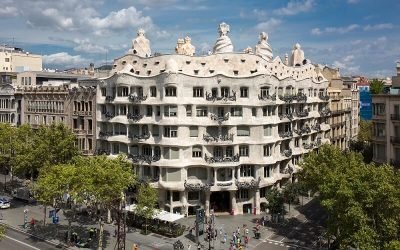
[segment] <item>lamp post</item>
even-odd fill
[[[25,230],[27,226],[28,219],[27,212],[28,214],[28,209],[24,209],[24,225],[23,226]]]

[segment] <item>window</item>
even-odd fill
[[[177,106],[174,106],[170,105],[168,106],[164,106],[164,116],[167,117],[176,117],[177,115]]]
[[[241,156],[248,157],[249,155],[249,146],[247,145],[240,145],[239,148],[239,155]]]
[[[179,148],[175,147],[165,147],[164,150],[164,158],[167,159],[179,159]]]
[[[294,142],[294,146],[297,147],[299,147],[299,140],[297,137]]]
[[[252,108],[252,116],[255,117],[257,116],[257,109],[256,108]]]
[[[93,130],[93,124],[91,119],[88,119],[88,130],[91,130],[89,131]],[[52,120],[55,120],[55,116],[54,119]]]
[[[146,106],[146,116],[151,117],[152,117],[153,111],[152,106],[148,106],[150,105]]]
[[[176,87],[166,87],[165,90],[165,95],[169,97],[175,97],[176,95]]]
[[[378,123],[374,124],[374,135],[378,137],[384,137],[385,135],[385,124],[381,123]]]
[[[128,96],[129,92],[129,88],[127,87],[119,87],[117,92],[118,96],[123,97]]]
[[[204,94],[203,87],[194,87],[193,90],[193,97],[203,97],[203,92]]]
[[[187,178],[190,180],[207,180],[207,170],[206,168],[198,167],[189,167],[187,171]]]
[[[242,115],[242,107],[231,107],[231,116],[237,117],[241,117]]]
[[[273,166],[268,166],[268,165],[264,167],[264,177],[266,178],[271,177],[272,170]]]
[[[265,145],[264,148],[264,156],[272,156],[273,148],[273,144],[267,144],[269,145]]]
[[[152,136],[154,137],[158,137],[159,135],[159,126],[157,125],[153,125],[152,128]]]
[[[264,106],[263,109],[263,116],[271,116],[275,115],[275,107],[271,106]]]
[[[218,92],[218,89],[216,88],[212,88],[212,91],[211,92],[213,97],[217,97],[218,93],[217,95]]]
[[[237,136],[250,136],[250,130],[249,126],[237,126]]]
[[[200,192],[198,191],[189,191],[188,194],[188,201],[196,201],[200,199]]]
[[[272,125],[264,125],[264,136],[271,136],[272,134]]]
[[[385,115],[385,104],[383,103],[376,103],[372,105],[373,107],[372,106],[373,110],[373,114],[376,115]]]
[[[240,177],[254,177],[254,165],[241,165],[240,168]]]
[[[156,116],[161,116],[161,107],[160,106],[156,106]]]
[[[226,157],[233,157],[233,151],[234,153],[233,148],[232,146],[228,146],[226,149]]]
[[[172,195],[173,201],[179,201],[180,199],[180,193],[176,191],[175,190],[172,194],[174,195]]]
[[[240,97],[243,98],[248,98],[248,91],[249,91],[248,87],[241,87],[240,90]]]
[[[237,198],[239,199],[243,199],[241,200],[245,199],[248,199],[249,197],[249,190],[245,189],[242,189],[237,192]]]
[[[196,116],[199,117],[206,117],[207,115],[207,107],[201,106],[200,107],[196,107]]]
[[[5,62],[10,62],[10,58],[5,58]]]
[[[164,129],[164,137],[177,137],[177,126],[165,126]]]
[[[221,87],[221,96],[226,97],[230,96],[229,95],[229,87]]]
[[[190,133],[190,137],[198,137],[198,127],[196,126],[191,126],[189,127]]]
[[[187,117],[191,117],[192,115],[192,105],[186,105],[186,115]]]
[[[374,144],[373,153],[375,155],[373,155],[375,159],[384,161],[385,159],[386,161],[386,145],[376,144]]]
[[[192,158],[201,158],[202,156],[202,150],[201,146],[193,146],[192,149]]]
[[[157,97],[157,90],[155,86],[151,86],[150,89],[150,97]]]
[[[269,87],[261,87],[260,92],[261,97],[267,97],[269,94]]]

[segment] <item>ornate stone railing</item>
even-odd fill
[[[294,116],[293,118],[293,114],[289,113],[291,114],[279,114],[280,121],[281,120],[285,118],[288,118],[289,120],[293,120]]]
[[[133,159],[131,160],[135,163],[145,162],[149,164],[153,163],[151,162],[156,162],[160,160],[160,156],[158,155],[152,155],[154,156],[146,155],[137,155],[129,154],[128,157],[128,159]]]
[[[316,124],[311,126],[311,129],[317,131],[317,132],[321,131],[321,128],[319,123]]]
[[[320,100],[324,101],[328,101],[330,99],[329,96],[325,95],[320,95],[318,96]]]
[[[292,174],[294,171],[293,167],[289,165],[288,164],[285,168],[281,168],[280,171],[281,174]]]
[[[134,114],[128,113],[127,115],[127,119],[132,120],[135,122],[139,121],[140,120],[144,117],[142,114]]]
[[[303,110],[305,111],[296,111],[296,113],[295,113],[297,117],[304,118],[302,117],[307,117],[309,114],[308,110]]]
[[[109,112],[106,112],[102,114],[104,115],[106,119],[110,119],[114,117],[115,117],[114,113]]]
[[[191,191],[203,191],[210,190],[211,186],[213,186],[213,184],[211,183],[190,183],[185,180],[184,182],[184,186],[186,190]]]
[[[213,101],[211,102],[220,101],[236,101],[236,92],[232,90],[232,94],[231,95],[221,96],[215,96],[210,93],[206,92],[206,93],[205,97],[207,101]]]
[[[131,101],[135,103],[138,103],[146,100],[147,99],[147,95],[138,95],[140,96],[133,94],[129,94],[128,98],[130,102]]]
[[[311,129],[308,125],[304,125],[302,128],[294,130],[295,133],[299,135],[305,134],[307,133],[311,133]]]
[[[96,151],[97,156],[98,155],[110,155],[111,152],[109,151],[111,150],[99,149]]]
[[[326,109],[324,110],[320,110],[319,112],[320,116],[324,117],[332,115],[331,114],[331,113],[330,109]]]
[[[291,157],[292,155],[292,150],[290,149],[286,149],[288,150],[283,150],[281,153],[282,156],[287,157]]]
[[[219,122],[217,123],[221,123],[225,121],[229,120],[230,115],[229,114],[228,112],[227,114],[226,114],[223,116],[219,116],[215,114],[211,114],[210,117],[210,119]]]
[[[222,135],[214,136],[206,134],[203,135],[203,140],[207,142],[222,142],[229,141],[233,142],[233,136],[235,135],[231,133],[231,134]]]
[[[146,140],[150,138],[150,134],[146,134],[138,135],[134,134],[136,135],[129,135],[128,138],[138,140]]]
[[[260,100],[265,101],[269,100],[272,101],[276,101],[276,94],[270,95],[260,95],[259,93],[258,98]]]
[[[236,185],[238,189],[255,189],[259,187],[259,184],[261,180],[260,176],[257,180],[253,179],[249,181],[240,181],[236,180]]]
[[[293,132],[291,131],[286,131],[288,132],[283,132],[279,133],[279,135],[281,138],[292,137],[293,136]]]
[[[233,162],[239,162],[240,158],[239,154],[237,154],[231,157],[216,157],[210,156],[210,157],[206,154],[204,158],[207,163],[216,163]]]
[[[114,100],[115,97],[113,96],[106,96],[105,100],[107,101],[111,101]]]
[[[99,133],[99,137],[105,137],[105,138],[113,135],[113,133],[111,132],[106,132],[100,131]]]

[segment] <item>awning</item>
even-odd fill
[[[158,219],[164,221],[173,222],[178,220],[184,217],[184,216],[180,214],[176,214],[161,210],[156,209],[155,215],[153,217],[154,219]],[[136,206],[135,204],[132,204],[125,207],[126,212],[127,211],[135,212]]]

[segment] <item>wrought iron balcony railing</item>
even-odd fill
[[[280,173],[283,174],[292,174],[294,172],[294,168],[291,166],[289,165],[284,168],[280,168]]]
[[[320,100],[324,101],[328,101],[329,100],[329,96],[325,95],[320,95],[318,96]]]
[[[286,103],[290,103],[294,100],[296,100],[295,97],[296,96],[290,95],[280,95],[278,96],[280,100],[285,102]]]
[[[391,136],[390,139],[391,143],[396,144],[400,144],[400,137]]]
[[[305,134],[307,133],[311,133],[311,129],[308,125],[304,125],[302,128],[294,130],[295,133],[299,135]]]
[[[155,155],[151,156],[152,155],[137,155],[129,154],[128,157],[128,159],[133,159],[131,160],[135,163],[145,162],[149,164],[153,163],[151,162],[156,162],[160,160],[160,156],[159,155]]]
[[[303,143],[303,148],[306,149],[312,149],[314,147],[313,143]]]
[[[146,140],[150,138],[150,134],[145,134],[139,135],[133,134],[135,135],[129,135],[128,137],[129,139],[140,140]]]
[[[311,129],[317,131],[317,132],[321,131],[321,127],[319,123],[315,123],[317,124],[311,126]]]
[[[293,132],[291,131],[287,131],[285,132],[280,132],[279,135],[282,139],[283,138],[292,137],[293,136]]]
[[[285,149],[287,150],[283,150],[281,153],[282,156],[287,157],[291,157],[292,155],[292,149]]]
[[[108,112],[103,113],[103,115],[104,115],[106,119],[110,119],[115,117],[114,113],[110,112],[106,111]]]
[[[113,96],[106,96],[105,100],[107,101],[111,101],[114,100],[115,97]]]
[[[186,190],[191,191],[203,191],[210,190],[211,186],[213,186],[213,183],[193,183],[187,182],[187,180],[184,181],[184,186]]]
[[[324,117],[332,115],[331,114],[331,113],[330,109],[326,109],[324,110],[320,110],[319,113],[321,117]]]
[[[128,113],[127,115],[127,119],[132,120],[135,122],[139,121],[140,120],[144,117],[142,114],[136,114]]]
[[[113,135],[113,133],[111,132],[106,132],[100,131],[99,133],[99,137],[104,138],[106,138]]]
[[[307,95],[302,93],[298,93],[295,97],[295,100],[297,100],[297,102],[306,102],[307,100]]]
[[[221,123],[230,119],[228,118],[230,117],[229,113],[227,113],[223,116],[219,116],[215,114],[211,114],[210,117],[210,119],[219,122],[217,123]]]
[[[138,103],[146,100],[147,99],[147,95],[138,95],[140,96],[133,94],[129,94],[128,98],[130,102],[131,101],[135,103]]]
[[[296,113],[295,113],[297,117],[302,118],[307,117],[309,114],[308,110],[303,110],[305,111],[296,111]]]
[[[400,114],[391,114],[391,120],[393,120],[400,121]]]
[[[146,176],[142,177],[139,181],[139,182],[144,183],[151,183],[158,182],[159,180],[159,176],[154,176],[156,177],[150,176]]]
[[[236,101],[236,92],[232,90],[232,94],[225,95],[221,96],[216,96],[211,93],[207,92],[206,93],[205,97],[207,101],[213,101],[211,102],[220,101]]]
[[[97,155],[110,155],[111,151],[109,150],[102,149],[98,149],[96,152]]]
[[[259,93],[258,98],[259,100],[266,101],[270,100],[271,101],[276,101],[276,94],[270,95],[260,95]]]
[[[240,158],[239,154],[234,155],[231,157],[216,157],[210,156],[210,157],[206,154],[204,158],[207,163],[216,163],[233,162],[239,162]]]
[[[289,120],[293,120],[294,119],[293,114],[289,113],[290,114],[279,114],[280,121],[281,120],[285,119],[283,118],[288,118]]]
[[[261,180],[261,178],[260,176],[257,180],[253,179],[252,179],[248,181],[239,181],[237,179],[235,183],[238,189],[255,189],[259,187],[259,184]]]
[[[207,142],[224,142],[229,141],[233,142],[233,138],[234,134],[231,133],[231,134],[222,135],[214,136],[206,134],[203,135],[203,140]]]

